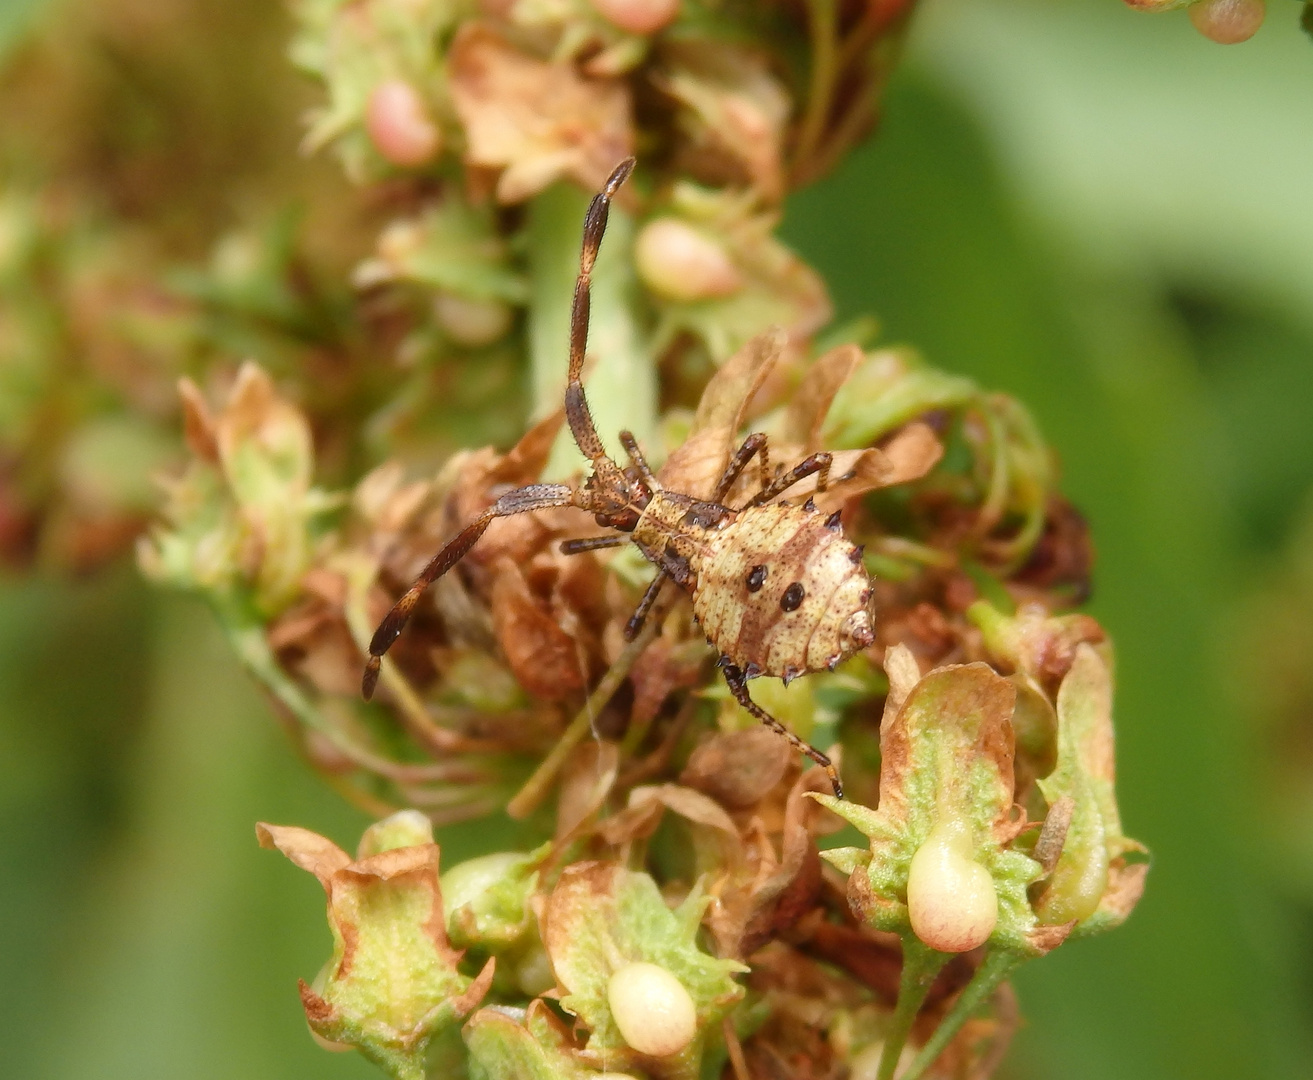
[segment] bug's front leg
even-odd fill
[[[630,542],[630,538],[623,534],[611,534],[594,537],[581,538],[562,541],[559,546],[560,552],[565,555],[573,555],[622,546]]]
[[[753,701],[748,691],[747,678],[742,670],[723,657],[721,665],[725,680],[731,692],[740,705],[760,721],[786,739],[797,749],[808,756],[827,772],[836,798],[843,798],[842,783],[837,770],[829,757],[800,738]]]

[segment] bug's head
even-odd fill
[[[636,527],[642,511],[650,497],[642,486],[631,482],[628,475],[618,474],[616,483],[601,483],[595,474],[589,477],[584,486],[590,495],[588,506],[594,513],[598,526],[630,532]]]

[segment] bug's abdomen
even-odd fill
[[[734,665],[750,673],[787,678],[829,667],[871,643],[874,637],[870,610],[871,584],[858,551],[837,528],[827,527],[821,514],[776,504],[745,509],[709,537],[692,594],[694,611],[710,643]]]

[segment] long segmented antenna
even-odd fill
[[[565,395],[565,413],[576,443],[593,464],[595,482],[604,490],[624,492],[628,487],[623,471],[606,453],[589,410],[581,379],[589,327],[591,274],[607,223],[610,205],[617,189],[633,174],[635,159],[631,156],[620,163],[591,202],[585,218],[579,273],[575,287],[570,325],[569,378]],[[375,689],[383,656],[403,630],[424,590],[464,557],[495,518],[558,506],[575,505],[585,509],[594,505],[584,492],[577,493],[565,485],[545,484],[525,487],[502,496],[438,552],[379,625],[369,645],[369,656],[362,681],[362,693],[367,701]],[[642,473],[651,476],[635,445],[631,452]]]
[[[382,658],[404,628],[425,590],[463,558],[483,534],[494,519],[547,508],[574,505],[576,501],[575,491],[566,485],[556,484],[531,485],[506,493],[445,545],[428,563],[405,594],[400,598],[378,626],[369,645],[369,655],[362,680],[362,695],[366,701],[371,699],[379,676]]]
[[[591,274],[606,227],[611,203],[616,191],[632,175],[636,160],[630,156],[617,165],[601,190],[593,197],[585,217],[579,272],[574,292],[570,327],[569,372],[564,401],[566,417],[575,441],[581,451],[592,463],[597,481],[604,487],[623,486],[623,476],[618,466],[608,455],[598,434],[588,406],[581,379],[589,328]]]

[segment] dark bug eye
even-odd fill
[[[800,606],[805,596],[804,586],[799,582],[794,582],[786,589],[781,598],[780,605],[785,612],[792,612]]]
[[[767,576],[767,567],[759,564],[752,567],[746,578],[746,586],[749,592],[755,593],[760,590]]]

